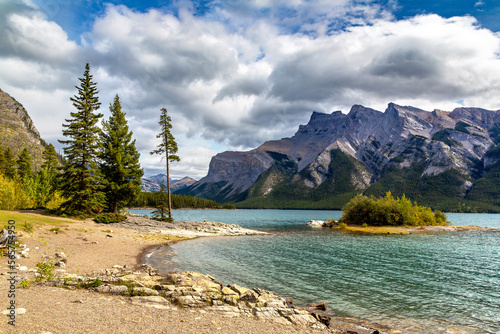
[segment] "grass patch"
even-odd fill
[[[25,225],[23,226],[25,231],[28,232],[33,232],[33,225],[27,221],[23,224]]]
[[[60,228],[58,227],[53,227],[55,228],[51,228],[49,231],[54,233],[57,234],[61,232]]]
[[[71,224],[71,221],[54,219],[48,216],[43,216],[36,214],[13,211],[0,210],[0,221],[14,220],[17,226],[22,226],[26,228],[28,225],[28,228],[32,229],[37,226],[48,225],[62,225]]]
[[[98,287],[104,283],[98,278],[95,279],[97,280],[94,280],[91,284],[92,287]]]

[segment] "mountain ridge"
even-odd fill
[[[326,182],[336,177],[332,171],[343,172],[332,160],[333,150],[336,158],[346,162],[339,152],[356,160],[359,164],[349,159],[352,169],[346,177],[350,178],[350,193],[360,192],[379,195],[383,191],[392,191],[397,195],[404,193],[414,199],[449,209],[452,201],[467,201],[467,195],[474,187],[474,183],[486,175],[499,159],[497,155],[487,154],[500,143],[500,111],[477,108],[457,108],[450,112],[440,110],[426,111],[418,108],[390,103],[384,112],[355,104],[347,114],[337,111],[330,114],[313,112],[307,125],[300,125],[294,136],[265,142],[255,149],[244,152],[222,152],[212,158],[207,176],[181,191],[187,194],[199,196],[224,202],[259,202],[254,198],[261,198],[261,202],[273,203],[273,198],[282,202],[297,200],[311,203],[324,202],[336,192],[318,190]],[[432,187],[443,186],[440,178],[451,177],[450,184],[444,184],[451,193],[437,200],[426,195],[426,191],[433,194]],[[260,178],[268,178],[266,191],[260,193],[253,187]],[[289,176],[281,167],[285,160],[296,165],[296,170]],[[340,208],[343,201],[333,201],[324,208]],[[290,186],[295,187],[295,193],[284,189]],[[500,189],[489,189],[490,193],[500,193]],[[454,183],[459,184],[457,189],[449,187]],[[494,202],[496,207],[500,211],[500,202]],[[409,174],[415,179],[405,179]],[[258,188],[263,189],[261,179]],[[277,195],[281,191],[286,194]]]
[[[0,144],[4,149],[8,147],[11,149],[14,156],[18,156],[25,147],[32,157],[34,171],[42,165],[43,161],[42,153],[46,144],[40,135],[27,111],[20,103],[7,93],[0,89]]]
[[[142,191],[147,192],[159,192],[162,181],[163,183],[164,181],[166,186],[167,182],[167,175],[159,173],[161,174],[154,175],[149,177],[142,177],[141,180],[142,182],[141,187]],[[196,180],[187,176],[177,180],[170,179],[170,187],[172,192],[183,189],[196,182]]]

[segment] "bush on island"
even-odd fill
[[[431,208],[417,205],[415,201],[413,205],[410,200],[404,196],[396,199],[392,196],[391,192],[387,192],[386,196],[382,198],[368,197],[359,194],[348,202],[343,208],[343,213],[339,222],[347,224],[374,226],[412,226],[435,225],[446,225],[450,224],[445,214],[440,211],[432,212]]]

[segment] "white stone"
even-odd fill
[[[306,225],[313,227],[322,227],[325,222],[326,221],[318,220],[310,220]]]
[[[24,313],[26,313],[26,309],[24,308],[17,308],[14,310],[16,315],[26,314]],[[5,310],[1,312],[3,313],[1,314],[5,315],[9,315],[11,311],[9,310]]]

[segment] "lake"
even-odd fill
[[[225,284],[233,283],[249,288],[258,287],[276,292],[291,299],[297,304],[326,301],[332,312],[341,316],[351,316],[380,322],[402,329],[409,333],[444,333],[452,326],[473,333],[500,333],[500,231],[445,232],[407,235],[371,235],[348,233],[336,230],[311,228],[305,225],[311,219],[325,220],[329,218],[340,219],[341,211],[272,210],[173,210],[175,220],[218,221],[271,232],[272,236],[256,236],[200,238],[161,248],[151,256],[150,263],[161,271],[196,271],[210,274]],[[451,214],[447,216],[453,225],[465,226],[500,227],[500,214]],[[149,213],[143,210],[130,210],[135,213]]]

